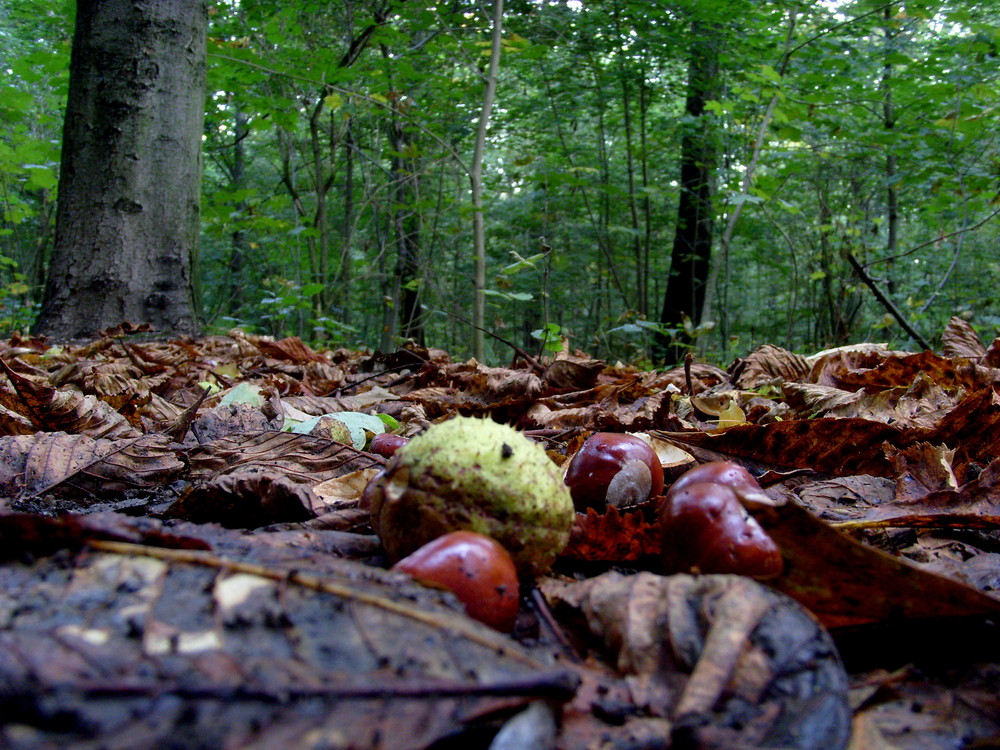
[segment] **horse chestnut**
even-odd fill
[[[650,445],[640,438],[624,433],[595,433],[588,438],[570,461],[564,479],[578,511],[585,512],[589,506],[602,513],[608,506],[620,507],[643,501],[662,492],[664,484],[663,468],[657,455]]]
[[[436,538],[393,565],[392,569],[407,573],[420,582],[452,591],[464,606],[469,616],[503,632],[510,632],[513,628],[519,606],[519,584],[514,562],[505,548],[490,537],[468,531],[454,531]]]
[[[383,432],[373,436],[368,447],[369,452],[388,458],[395,454],[396,450],[408,443],[408,439],[390,432]]]
[[[744,508],[734,489],[723,484],[710,482],[683,483],[678,489],[679,479],[669,491],[659,509],[659,519],[664,566],[667,572],[729,573],[764,578],[780,575],[783,561],[778,547]]]
[[[756,479],[743,465],[730,461],[716,461],[702,464],[690,469],[680,476],[671,486],[671,491],[678,491],[687,486],[702,482],[720,484],[728,487],[734,491],[744,505],[775,505],[763,491]]]
[[[500,542],[510,553],[521,576],[535,577],[547,572],[568,542],[575,515],[569,490],[563,483],[560,470],[539,445],[511,427],[486,419],[456,417],[433,425],[395,452],[366,488],[363,499],[370,511],[372,526],[391,560],[398,560],[433,539],[451,531],[466,530],[484,534]]]

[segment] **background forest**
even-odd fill
[[[805,352],[864,339],[904,347],[931,342],[951,315],[966,316],[988,341],[1000,332],[1000,55],[1000,8],[995,3],[750,0],[509,0],[504,7],[499,75],[483,156],[487,329],[532,352],[561,344],[642,365],[670,363],[690,344],[711,360],[723,363],[765,342]],[[210,5],[201,249],[195,269],[204,330],[246,329],[333,346],[392,348],[405,337],[464,356],[473,352],[473,203],[470,183],[491,49],[494,3],[461,2],[224,0]],[[0,0],[0,335],[30,328],[37,310],[52,244],[74,4],[63,0]],[[507,347],[486,339],[488,360],[509,359]]]

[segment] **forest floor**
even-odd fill
[[[392,353],[315,351],[297,339],[276,340],[245,334],[159,342],[127,326],[85,344],[61,347],[20,335],[0,344],[0,424],[0,746],[11,748],[527,748],[1000,748],[1000,339],[985,345],[967,323],[953,318],[942,337],[942,353],[893,351],[876,343],[841,348],[806,357],[766,345],[724,369],[696,363],[664,372],[643,371],[568,353],[546,360],[518,357],[509,368],[454,361],[443,351],[409,346]],[[391,570],[362,493],[387,460],[366,450],[373,435],[388,429],[408,439],[457,414],[489,418],[518,427],[564,466],[593,432],[633,433],[654,447],[670,484],[695,464],[728,459],[751,470],[768,497],[745,508],[782,550],[782,573],[762,581],[739,575],[667,574],[656,497],[633,506],[577,512],[569,542],[548,574],[521,584],[520,612],[511,634],[469,619],[453,596]]]

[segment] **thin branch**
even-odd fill
[[[228,574],[241,573],[279,582],[283,582],[338,597],[350,603],[367,606],[451,633],[485,647],[499,650],[515,660],[533,666],[539,666],[538,660],[529,653],[512,647],[510,639],[457,612],[425,608],[407,600],[392,598],[389,594],[360,588],[350,581],[333,578],[328,576],[281,570],[254,563],[228,559],[205,551],[161,548],[137,544],[95,539],[88,541],[90,548],[109,553],[135,557],[147,557],[173,564],[186,564],[214,569]]]
[[[1000,208],[998,208],[981,221],[971,226],[960,228],[952,232],[936,237],[933,239],[915,246],[899,254],[870,261],[867,265],[869,267],[879,263],[891,262],[901,258],[906,257],[922,249],[954,236],[978,229],[986,224],[998,215],[1000,215]]]
[[[863,266],[852,253],[848,252],[846,257],[859,276],[862,281],[871,290],[875,297],[909,335],[924,349],[931,350],[931,345],[909,323],[901,312],[889,298],[880,290],[872,277],[868,275]]]
[[[886,7],[891,6],[893,2],[889,2],[881,5],[872,10],[829,27],[818,32],[790,50],[788,54],[789,58],[800,50],[818,40],[844,27],[852,24],[864,19],[869,16],[883,13]]]

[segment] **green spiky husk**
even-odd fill
[[[558,467],[548,458],[543,448],[512,428],[486,419],[458,417],[433,426],[396,452],[376,481],[371,493],[372,525],[391,559],[398,560],[439,535],[456,530],[470,530],[494,538],[508,549],[521,574],[534,577],[547,571],[567,543],[575,513],[572,500]]]

